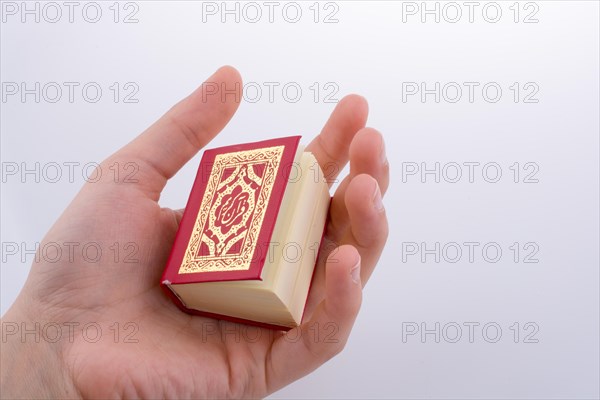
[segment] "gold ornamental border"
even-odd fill
[[[222,154],[216,155],[209,178],[188,244],[179,270],[179,274],[211,272],[248,270],[250,266],[271,194],[284,150],[284,145]],[[212,257],[214,256],[198,256],[202,237],[205,229],[212,202],[221,181],[222,172],[227,168],[247,164],[253,164],[266,162],[265,170],[263,174],[261,187],[251,220],[249,228],[246,233],[240,254]]]

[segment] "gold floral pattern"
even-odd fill
[[[179,272],[179,274],[221,271],[248,270],[250,266],[275,180],[279,171],[284,145],[265,148],[220,154],[215,157],[209,178]]]

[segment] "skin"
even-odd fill
[[[34,262],[24,288],[2,319],[3,330],[55,323],[63,329],[61,339],[54,342],[55,330],[42,330],[41,339],[36,342],[35,335],[3,334],[1,357],[1,391],[4,398],[196,398],[263,397],[310,373],[344,348],[362,301],[362,289],[375,267],[387,238],[388,226],[381,198],[389,185],[388,165],[381,133],[365,127],[368,111],[366,100],[351,94],[340,101],[321,132],[308,146],[323,167],[334,165],[339,172],[349,160],[350,172],[342,180],[334,195],[325,235],[302,325],[286,333],[188,315],[178,310],[158,285],[183,212],[158,206],[160,194],[169,179],[193,156],[223,129],[238,108],[240,96],[207,95],[208,85],[223,84],[230,90],[242,78],[233,67],[222,67],[194,92],[176,105],[138,137],[100,164],[101,171],[108,171],[111,165],[132,162],[139,166],[135,183],[115,182],[113,174],[104,173],[100,181],[86,184],[40,243],[101,243],[107,255],[93,265],[77,250],[68,262],[52,263],[42,257]],[[125,263],[124,243],[137,243],[136,263]],[[94,343],[97,331],[81,329],[91,322],[102,327],[102,336]],[[105,248],[116,242],[120,244],[122,252],[117,259]],[[231,142],[245,142],[243,137],[235,137]],[[338,179],[337,174],[329,174],[328,180]]]

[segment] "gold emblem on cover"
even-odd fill
[[[180,274],[204,272],[248,270],[252,260],[263,221],[285,146],[275,146],[267,148],[220,154],[215,157],[208,181],[179,272]]]

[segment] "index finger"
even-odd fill
[[[368,115],[368,105],[366,100],[361,96],[353,94],[344,97],[335,108],[319,135],[305,148],[314,155],[325,175],[325,177],[330,187],[335,181],[337,177],[348,161],[349,157],[349,148],[353,138],[358,131],[365,127]]]

